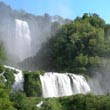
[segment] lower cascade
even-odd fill
[[[66,73],[62,74],[60,73],[46,72],[48,73],[44,73],[44,74],[39,76],[40,78],[41,85],[42,89],[42,94],[44,98],[53,97],[70,96],[68,95],[81,94],[79,93],[85,94],[90,92],[91,90],[88,83],[87,82],[85,78],[81,75],[77,75],[70,73]],[[3,67],[13,70],[14,70],[18,73],[14,73],[15,81],[12,86],[13,91],[14,90],[18,90],[22,91],[24,90],[23,86],[24,88],[24,81],[25,83],[24,77],[22,71],[13,67],[7,66],[6,65]],[[37,91],[36,92],[37,94]]]
[[[83,76],[79,75],[72,74],[68,73],[62,74],[57,73],[53,73],[49,72],[50,73],[45,73],[44,75],[40,75],[40,78],[42,86],[43,97],[47,98],[48,97],[55,97],[68,96],[70,95],[82,93],[85,94],[90,92],[90,88],[86,80]]]

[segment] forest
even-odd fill
[[[108,65],[109,68],[110,60],[110,44],[109,46],[110,40],[110,25],[105,23],[106,22],[102,19],[96,14],[89,14],[85,13],[82,17],[78,17],[74,20],[62,26],[57,23],[53,24],[57,27],[59,27],[59,28],[54,36],[53,34],[52,36],[47,42],[42,44],[42,46],[37,54],[32,58],[28,58],[22,63],[25,68],[26,65],[28,69],[32,63],[34,66],[37,65],[37,69],[36,67],[35,69],[47,71],[67,72],[78,73],[84,73],[88,75],[89,75],[93,72],[91,71],[100,71],[100,68],[106,68],[106,70]],[[102,63],[105,62],[106,64]],[[106,67],[103,66],[107,65]],[[45,63],[45,64],[43,63],[44,61]]]

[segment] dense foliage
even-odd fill
[[[4,66],[0,66],[0,110],[18,110],[14,108],[13,104],[10,100],[10,93],[12,90],[12,85],[14,82],[15,81],[14,74],[18,73],[17,72],[11,69],[5,68]]]
[[[40,80],[39,75],[44,73],[39,71],[35,72],[32,72],[24,71],[24,81],[25,79],[24,84],[24,91],[28,97],[32,97],[36,96],[34,97],[38,96],[36,97],[42,96],[42,89]]]
[[[9,94],[6,88],[4,88],[4,85],[0,83],[0,110],[17,110],[13,107],[13,103],[10,101],[9,97]]]
[[[108,95],[97,96],[90,94],[86,95],[78,94],[80,95],[75,95],[67,97],[55,98],[50,98],[46,99],[40,98],[29,98],[28,96],[28,98],[22,93],[18,93],[20,92],[13,94],[12,97],[11,101],[15,102],[14,103],[14,107],[18,109],[16,110],[109,110],[110,106],[110,96]],[[43,101],[43,105],[42,103],[41,107],[37,107],[37,104],[41,101]]]
[[[78,95],[67,97],[58,98],[50,99],[45,100],[43,105],[42,108],[44,110],[109,110],[110,108],[110,96],[97,96],[89,94],[87,95],[82,95],[80,94]]]
[[[15,108],[18,110],[38,110],[38,107],[37,109],[36,104],[34,100],[31,100],[31,98],[27,98],[25,94],[21,92],[16,92],[10,95],[10,99],[13,103]]]
[[[110,63],[110,39],[110,25],[106,24],[105,24],[104,20],[100,18],[97,14],[85,14],[81,17],[82,18],[78,17],[73,21],[72,22],[62,26],[53,37],[51,37],[49,41],[45,44],[43,44],[43,45],[39,52],[35,57],[30,59],[30,64],[32,64],[37,65],[37,69],[43,69],[47,71],[51,71],[66,72],[73,72],[77,73],[81,72],[85,73],[90,71],[88,70],[91,68],[101,68],[102,66],[103,61],[106,60],[108,64],[109,63]],[[29,63],[29,58],[28,61]]]
[[[12,91],[12,86],[15,80],[14,75],[15,74],[17,74],[17,72],[18,71],[7,68],[3,67],[5,66],[0,66],[0,110],[37,110],[40,108],[37,108],[36,103],[39,103],[36,101],[30,99],[32,98],[28,96],[32,96],[34,97],[38,96],[38,97],[42,95],[42,90],[39,77],[40,74],[42,74],[44,73],[39,71],[35,72],[30,72],[24,71],[24,79],[25,77],[24,86],[24,90],[25,91],[21,92],[17,90],[17,92],[14,88]]]
[[[14,82],[14,74],[16,74],[16,71],[6,68],[2,66],[0,66],[0,76],[2,80],[1,79],[1,83],[4,83],[6,89],[8,89],[10,91],[12,87],[12,85]]]

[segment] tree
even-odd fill
[[[47,63],[49,68],[52,70],[63,72],[78,72],[78,67],[79,69],[80,70],[88,70],[89,66],[94,65],[100,65],[101,61],[101,57],[104,57],[106,51],[105,46],[106,48],[105,39],[105,35],[104,31],[105,23],[97,14],[89,14],[85,13],[81,18],[79,17],[78,17],[73,21],[66,24],[59,28],[59,30],[56,35],[49,40],[47,44],[46,44],[40,49],[47,50],[46,56],[50,56],[46,58],[49,63]],[[91,59],[93,59],[92,63],[91,60]],[[48,46],[45,46],[47,45],[48,43]],[[47,47],[46,48],[46,49],[43,48]],[[108,30],[107,28],[106,30]],[[84,72],[86,71],[82,71]]]

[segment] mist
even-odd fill
[[[101,95],[108,94],[110,93],[110,86],[109,88],[110,82],[110,63],[109,65],[106,59],[104,59],[101,64],[99,68],[97,68],[94,72],[94,69],[91,69],[91,76],[92,77],[88,78],[88,82],[91,88],[91,92],[97,95]]]
[[[58,16],[51,16],[47,14],[45,14],[41,16],[37,16],[27,13],[23,10],[18,11],[16,10],[10,9],[12,8],[8,6],[1,2],[0,3],[0,19],[1,17],[0,24],[0,41],[3,42],[5,49],[5,51],[7,59],[6,64],[8,64],[14,66],[18,66],[18,62],[19,63],[28,58],[36,55],[39,50],[44,42],[48,41],[48,40],[52,35],[56,33],[56,31],[52,32],[52,24],[53,22],[57,22],[62,25],[62,24],[66,23],[64,22],[69,20],[64,20],[62,17]]]

